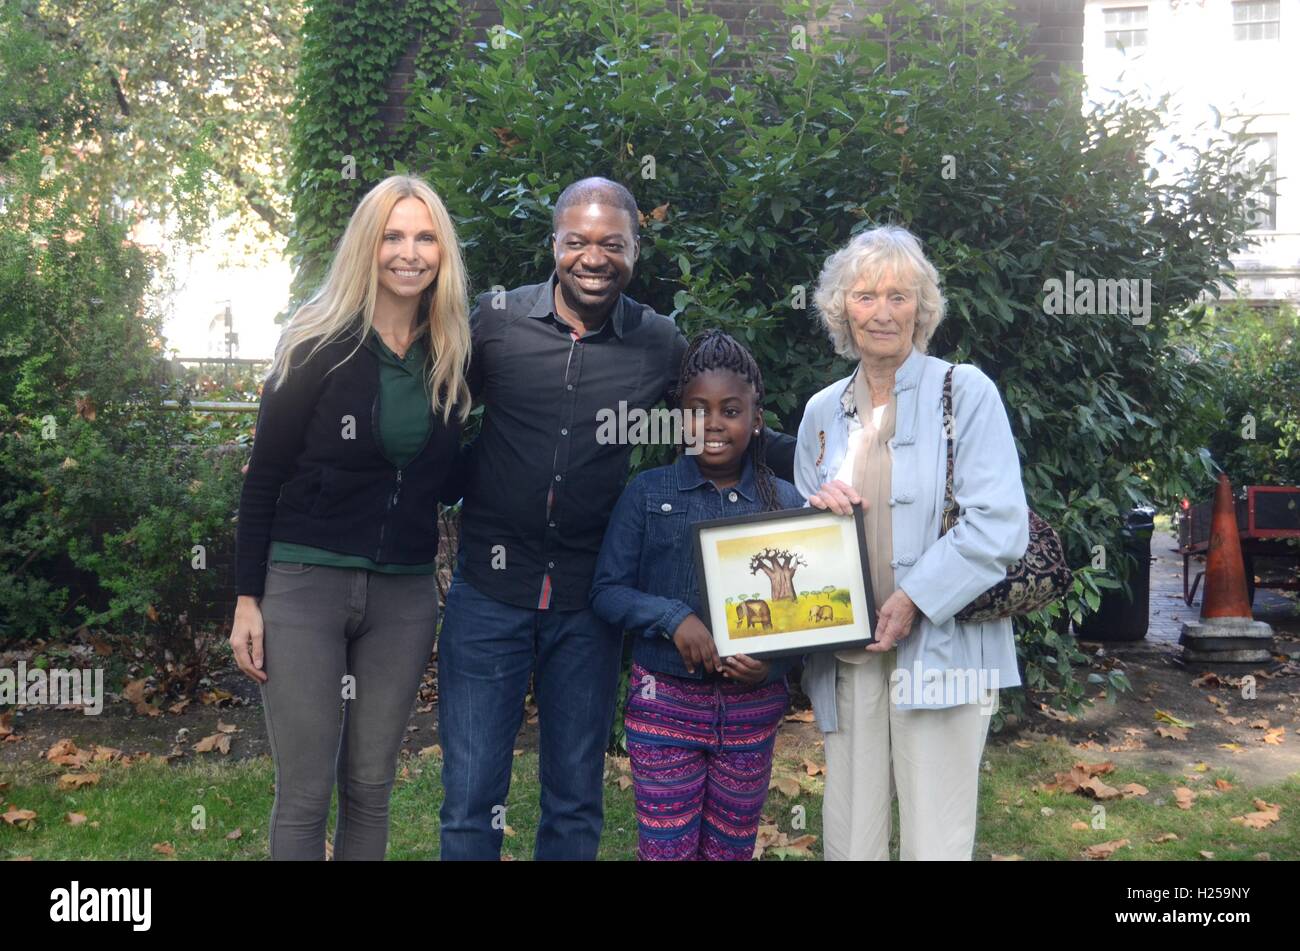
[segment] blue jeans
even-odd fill
[[[440,814],[442,860],[497,860],[500,856],[515,743],[521,725],[529,675],[533,674],[540,729],[541,815],[535,845],[536,859],[594,860],[603,824],[604,758],[614,714],[622,641],[620,633],[587,609],[575,611],[537,610],[512,606],[485,595],[456,575],[448,592],[439,642],[439,726],[442,749],[444,799]]]

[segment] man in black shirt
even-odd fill
[[[447,598],[439,646],[440,732],[444,754],[441,853],[443,859],[497,859],[500,853],[512,759],[531,673],[540,720],[541,818],[534,851],[538,859],[595,859],[601,830],[604,753],[615,705],[622,636],[591,612],[588,601],[596,559],[610,514],[626,479],[632,444],[598,439],[598,412],[653,408],[677,378],[687,342],[671,320],[624,295],[640,250],[636,202],[625,187],[593,177],[568,186],[554,206],[554,273],[546,283],[482,294],[470,317],[474,336],[469,385],[485,406],[482,431],[466,457],[459,565]],[[790,480],[794,439],[769,432],[773,468]]]

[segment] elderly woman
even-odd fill
[[[998,688],[1020,684],[1011,619],[962,623],[954,615],[1002,578],[1029,544],[1028,517],[1017,453],[1004,407],[993,382],[973,365],[958,366],[952,376],[953,495],[961,513],[957,524],[941,535],[947,456],[942,394],[949,363],[924,353],[946,307],[936,270],[926,258],[916,237],[902,227],[884,226],[862,232],[826,261],[813,299],[837,352],[858,362],[852,374],[814,394],[800,425],[795,467],[796,485],[811,505],[845,514],[861,503],[877,617],[874,643],[865,648],[809,655],[803,682],[825,740],[824,850],[826,859],[887,859],[891,826],[891,780],[899,798],[902,859],[971,859],[981,758]]]

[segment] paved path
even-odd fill
[[[1202,589],[1198,588],[1195,603],[1190,607],[1183,602],[1182,559],[1177,552],[1176,536],[1168,532],[1156,532],[1152,539],[1152,552],[1149,626],[1145,642],[1129,643],[1116,642],[1113,646],[1118,649],[1135,648],[1139,649],[1174,650],[1181,649],[1178,641],[1183,623],[1193,621],[1199,617]],[[1279,592],[1260,588],[1255,595],[1253,610],[1255,619],[1267,621],[1277,627],[1279,623],[1295,625],[1300,619],[1296,604]],[[1193,560],[1190,566],[1193,575],[1203,569]]]

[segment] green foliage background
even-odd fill
[[[386,129],[381,112],[388,100],[388,80],[403,53],[414,43],[420,85],[436,82],[444,72],[462,16],[460,6],[448,0],[408,0],[397,5],[389,0],[321,0],[310,5],[302,26],[302,63],[297,76],[291,135],[290,183],[294,224],[288,248],[295,261],[294,296],[306,298],[321,280],[333,249],[359,200],[375,183],[395,171],[406,171],[405,161],[415,148],[413,122],[397,130]]]
[[[239,425],[251,426],[251,418],[208,424],[188,413],[164,409],[164,400],[188,401],[196,390],[161,359],[161,317],[147,292],[159,261],[127,240],[128,227],[80,204],[76,184],[59,175],[43,176],[39,162],[9,165],[0,207],[0,519],[0,647],[68,640],[82,625],[127,636],[127,657],[147,663],[165,691],[189,692],[203,674],[209,646],[222,635],[220,623],[198,623],[197,613],[225,598],[219,562],[233,554],[233,527],[243,463]],[[204,546],[204,568],[195,568],[194,545]]]

